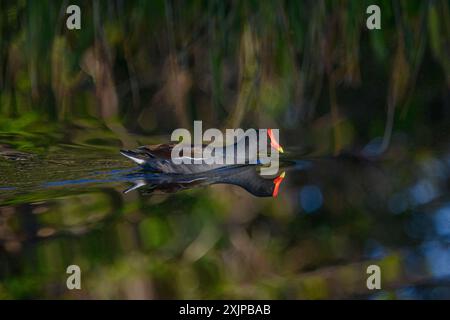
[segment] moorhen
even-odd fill
[[[231,166],[225,160],[227,147],[217,148],[215,150],[216,154],[223,158],[222,164],[207,164],[203,158],[201,163],[186,163],[177,164],[172,161],[171,155],[173,148],[178,144],[175,143],[171,144],[160,144],[156,145],[142,146],[134,150],[120,150],[120,153],[133,161],[143,168],[152,171],[165,173],[188,174],[192,174],[204,172],[224,167]],[[267,136],[272,148],[273,148],[281,153],[285,152],[276,139],[271,129],[267,129]],[[201,150],[196,149],[196,147],[190,146],[195,155],[198,150],[199,154],[203,154],[204,145]],[[245,159],[245,163],[249,163],[252,158],[247,154],[248,150],[246,150]],[[234,144],[234,149],[235,161],[237,156],[237,146],[241,140]]]

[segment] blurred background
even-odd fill
[[[85,1],[4,1],[0,1],[0,298],[123,299],[191,298],[310,299],[368,298],[373,299],[450,298],[450,6],[447,0],[413,1],[200,1],[141,0]],[[297,164],[287,173],[277,198],[258,198],[235,186],[218,185],[170,194],[144,195],[138,192],[122,193],[129,184],[120,177],[134,166],[118,154],[119,149],[169,141],[172,130],[180,127],[191,128],[194,120],[203,120],[203,128],[280,128],[280,139],[288,158]],[[366,267],[372,263],[382,267],[382,291],[369,291],[366,287]],[[82,269],[82,290],[67,291],[65,270],[74,263]],[[81,30],[66,29],[66,7],[75,3],[81,8]],[[381,30],[366,29],[366,8],[373,3],[381,7]]]

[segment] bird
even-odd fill
[[[258,172],[257,166],[250,165],[226,167],[195,174],[187,175],[160,173],[154,173],[146,171],[135,172],[127,176],[126,179],[132,182],[132,186],[122,192],[127,193],[140,188],[141,193],[148,195],[158,192],[167,193],[173,193],[191,188],[218,184],[226,184],[239,186],[251,194],[258,197],[277,197],[279,193],[279,189],[282,182],[285,177],[285,170],[273,178],[262,177]]]
[[[121,154],[136,163],[141,167],[145,169],[157,172],[185,174],[195,174],[229,166],[231,165],[225,159],[228,146],[216,148],[214,157],[223,157],[221,163],[214,162],[209,164],[205,158],[188,158],[190,159],[201,160],[200,163],[175,163],[172,158],[172,151],[177,144],[173,143],[171,144],[162,144],[143,146],[133,150],[120,150]],[[281,153],[285,152],[274,136],[272,129],[267,129],[267,137],[271,147]],[[239,164],[249,164],[253,159],[248,153],[247,149],[245,155],[238,155],[237,146],[241,140],[240,140],[233,145],[234,150],[235,160],[239,157],[245,157],[243,162],[234,161],[234,165]],[[203,154],[203,151],[206,146],[190,146],[194,154]],[[257,164],[263,164],[258,158]]]

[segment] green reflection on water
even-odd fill
[[[75,33],[64,29],[62,1],[0,1],[0,298],[338,298],[370,295],[365,288],[366,266],[376,260],[386,271],[383,288],[386,298],[399,298],[397,288],[428,286],[438,291],[438,297],[449,297],[447,285],[442,292],[433,280],[432,270],[448,271],[443,260],[428,259],[424,244],[431,239],[448,243],[436,236],[432,220],[436,209],[448,207],[449,75],[449,7],[447,1],[376,1],[382,8],[382,31],[367,32],[364,21],[365,1],[226,2],[214,1],[159,1],[91,2],[82,4],[83,28]],[[307,155],[317,160],[310,169],[289,171],[278,198],[257,198],[235,186],[215,185],[169,194],[144,195],[138,192],[122,193],[131,183],[122,177],[136,168],[117,153],[119,149],[168,141],[173,128],[190,127],[195,119],[202,119],[207,127],[272,127],[281,129],[281,141],[294,161]],[[375,149],[389,142],[390,149],[378,163],[330,157],[359,151],[376,140]],[[304,212],[299,194],[305,184],[319,187],[323,198],[322,207],[310,214]],[[65,269],[70,264],[79,264],[83,271],[81,292],[65,290]],[[414,190],[432,200],[416,204],[409,191]],[[422,178],[428,183],[416,185]]]

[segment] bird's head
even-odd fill
[[[267,129],[267,133],[270,141],[271,147],[278,151],[279,153],[283,153],[284,151],[283,149],[277,140],[272,129]]]

